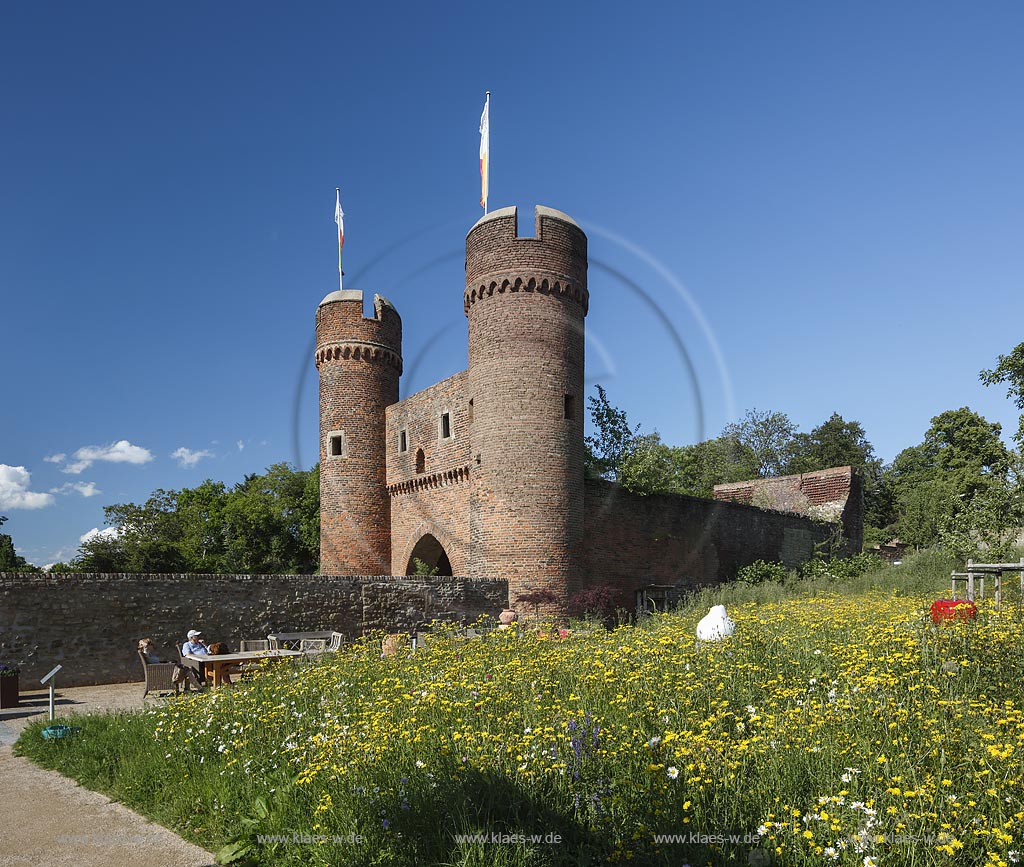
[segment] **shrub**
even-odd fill
[[[607,621],[613,619],[619,609],[627,609],[628,605],[623,591],[611,584],[600,584],[575,593],[569,600],[568,607],[570,616],[575,618],[582,619],[592,618]]]
[[[788,574],[788,569],[781,563],[758,560],[751,564],[740,568],[737,573],[736,580],[741,583],[752,585],[761,584],[767,582],[781,582],[785,580]]]

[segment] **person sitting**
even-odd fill
[[[186,656],[190,654],[197,655],[205,655],[210,653],[210,648],[206,645],[202,632],[192,629],[187,634],[187,640],[182,646],[181,652],[182,656]]]
[[[180,685],[187,690],[193,685],[197,690],[201,685],[198,671],[173,660],[168,660],[175,668],[171,681]],[[150,637],[139,640],[138,649],[146,664],[158,664],[164,662],[155,652],[155,644]]]

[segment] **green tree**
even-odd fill
[[[631,448],[622,458],[619,469],[619,483],[628,490],[641,495],[677,493],[681,493],[678,463],[674,457],[675,450],[664,444],[656,432],[651,434],[635,437]]]
[[[752,452],[757,472],[756,475],[762,477],[784,475],[791,459],[797,427],[784,412],[760,412],[755,408],[748,411],[741,421],[727,425],[722,435],[733,438]]]
[[[633,430],[630,426],[625,412],[611,405],[606,393],[602,385],[596,385],[598,397],[588,396],[591,418],[595,431],[595,436],[585,436],[585,472],[588,477],[617,481],[621,464],[625,456],[634,446],[634,442],[639,433],[640,424]]]
[[[679,493],[700,497],[710,498],[714,496],[714,485],[755,478],[758,474],[757,458],[753,451],[733,436],[724,435],[717,438],[673,449],[673,457],[677,467]]]
[[[319,468],[309,472],[297,471],[286,464],[275,464],[262,475],[252,473],[229,490],[223,483],[207,480],[196,488],[177,491],[156,490],[143,504],[127,503],[105,507],[106,524],[119,528],[117,534],[96,536],[84,543],[71,565],[76,571],[133,572],[264,573],[315,573],[319,555]]]
[[[893,494],[885,476],[883,462],[876,457],[862,425],[856,421],[846,421],[837,411],[808,434],[798,433],[794,438],[788,473],[804,473],[839,466],[850,466],[861,472],[864,485],[865,527],[879,529],[891,525],[896,519]]]
[[[917,546],[932,544],[938,540],[940,531],[979,495],[990,494],[1007,483],[1011,456],[1000,436],[1001,426],[997,423],[991,423],[966,407],[935,415],[921,444],[904,449],[895,459],[889,473],[898,516],[895,528],[901,540]]]
[[[998,355],[998,365],[992,370],[982,370],[979,375],[982,382],[987,386],[1004,383],[1008,386],[1007,397],[1013,399],[1018,409],[1024,410],[1024,343],[1020,343],[1007,355]],[[1014,437],[1019,446],[1024,450],[1024,413],[1019,418],[1018,429]]]
[[[30,564],[22,557],[17,554],[15,548],[12,537],[7,534],[0,533],[0,571],[38,571],[37,567]],[[8,517],[0,515],[0,527],[8,521]]]

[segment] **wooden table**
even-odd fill
[[[227,669],[240,663],[271,659],[302,656],[302,652],[290,650],[271,650],[269,651],[251,651],[217,655],[211,654],[187,654],[183,657],[200,663],[212,672],[212,686],[216,688],[226,681]]]

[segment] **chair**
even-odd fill
[[[239,652],[252,652],[267,651],[271,649],[271,641],[264,639],[260,640],[241,640],[239,643]]]
[[[173,662],[148,663],[142,651],[137,651],[144,670],[145,687],[143,698],[151,691],[178,692],[181,685],[172,680],[176,666]]]
[[[326,648],[327,651],[333,652],[337,652],[345,642],[345,638],[343,634],[339,632],[333,632],[332,637]]]
[[[299,643],[299,650],[303,653],[321,653],[326,651],[327,643],[326,639],[301,639]]]

